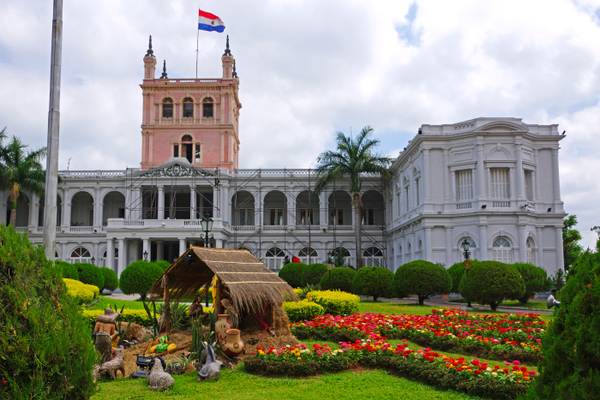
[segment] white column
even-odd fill
[[[429,195],[429,189],[428,187],[430,179],[429,172],[429,157],[430,149],[423,149],[423,167],[420,180],[420,185],[422,189],[422,194],[421,203],[426,205],[430,202]]]
[[[93,202],[93,220],[92,225],[95,227],[101,227],[102,225],[102,213],[103,209],[102,208],[103,204],[100,193],[100,189],[96,188],[94,191]]]
[[[524,179],[524,173],[522,155],[522,146],[519,142],[515,145],[516,157],[516,181],[515,179],[516,187],[516,195],[517,201],[521,201],[525,200]]]
[[[34,193],[31,194],[31,195],[29,211],[29,227],[30,227],[35,230],[38,227],[39,215],[40,199],[38,195]]]
[[[264,217],[264,198],[263,198],[261,190],[259,189],[255,194],[255,207],[258,218],[256,218],[256,225],[257,225],[262,229]]]
[[[114,242],[113,238],[107,238],[107,254],[105,262],[106,262],[106,267],[107,267],[112,270],[114,270]]]
[[[563,248],[563,241],[562,228],[557,226],[556,231],[556,244],[554,247],[556,252],[556,256],[557,264],[555,267],[554,271],[550,271],[552,275],[560,268],[562,269],[564,266],[564,255],[562,250]],[[542,259],[538,264],[543,265]]]
[[[558,152],[558,148],[552,149],[552,153],[553,183],[553,194],[555,206],[553,210],[555,212],[557,212],[556,207],[560,203],[561,199],[560,192],[560,184],[559,167]]]
[[[454,245],[452,242],[452,228],[446,227],[445,231],[446,235],[446,265],[450,265],[454,263],[454,261],[452,257]]]
[[[433,261],[432,258],[432,252],[431,233],[432,229],[430,227],[426,227],[424,231],[425,231],[424,244],[424,256],[423,258],[428,261]]]
[[[485,171],[484,164],[484,148],[482,143],[478,143],[477,148],[477,163],[476,167],[477,183],[476,187],[477,193],[477,197],[480,203],[479,206],[480,208],[482,203],[487,196],[487,192],[485,183],[486,181]]]
[[[537,254],[536,259],[536,264],[540,266],[543,265],[543,249],[542,232],[542,228],[540,227],[536,227],[536,240],[535,242]],[[562,263],[561,265],[561,269],[563,267]],[[562,255],[562,250],[560,252]],[[561,242],[562,244],[562,240],[561,238]]]
[[[190,185],[190,219],[196,219],[197,200],[196,189],[195,185]]]
[[[164,259],[164,254],[163,241],[156,241],[156,258],[157,260],[161,260]]]
[[[145,252],[147,253],[147,257],[146,260],[150,261],[151,259],[151,252],[150,239],[148,238],[143,238],[142,241],[142,258]]]
[[[162,220],[164,219],[164,199],[165,201],[164,194],[164,189],[162,185],[161,185],[157,187],[158,193],[158,214],[157,219]]]
[[[62,225],[68,228],[71,224],[71,204],[72,198],[70,190],[65,190],[62,206],[63,206]]]
[[[215,244],[216,248],[223,248],[223,240],[221,239],[216,239],[216,243]]]
[[[321,228],[327,228],[328,224],[328,192],[322,191],[319,194],[319,200],[320,220],[320,224]]]
[[[122,273],[126,266],[127,256],[126,247],[125,245],[126,243],[124,238],[120,238],[119,240],[118,238],[118,264],[117,273],[120,277],[121,272]]]
[[[488,258],[488,252],[487,231],[487,221],[481,221],[480,228],[480,236],[479,240],[480,244],[479,243],[480,254],[481,260],[487,260]]]
[[[186,250],[186,239],[184,238],[179,238],[179,255],[182,255]]]
[[[518,234],[519,258],[518,262],[527,262],[526,238],[526,226],[524,225],[519,225],[518,228]]]

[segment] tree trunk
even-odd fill
[[[355,216],[355,227],[354,225],[355,233],[355,243],[356,265],[357,269],[363,266],[362,251],[361,236],[362,214],[362,204],[360,194],[359,192],[353,192],[352,195],[353,204]]]
[[[17,216],[17,206],[18,200],[20,193],[20,188],[18,184],[14,183],[11,187],[9,192],[10,206],[10,213],[9,224],[16,228]]]
[[[491,302],[490,305],[492,311],[496,311],[498,306],[498,303],[494,302]]]
[[[418,302],[420,306],[424,305],[424,301],[426,297],[427,296],[424,296],[418,295]]]

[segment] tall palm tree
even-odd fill
[[[0,188],[7,189],[9,193],[10,205],[10,214],[9,223],[14,226],[16,225],[17,211],[17,204],[23,189],[42,195],[44,189],[45,173],[41,164],[41,160],[44,156],[46,152],[46,148],[30,151],[26,151],[27,146],[22,143],[19,139],[13,136],[6,146],[2,146],[0,141]],[[0,140],[7,136],[4,128]]]
[[[347,136],[342,132],[338,132],[336,139],[336,150],[323,152],[318,157],[316,170],[319,177],[315,189],[318,194],[329,183],[344,176],[350,178],[350,188],[352,196],[352,202],[355,214],[355,239],[357,268],[362,266],[361,228],[363,212],[363,207],[361,195],[362,181],[362,173],[379,173],[385,178],[390,177],[388,168],[392,160],[374,153],[374,148],[379,144],[379,140],[371,138],[374,129],[366,125],[356,137]]]

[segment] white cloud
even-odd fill
[[[578,215],[587,246],[594,242],[589,227],[600,222],[596,204],[600,194],[600,182],[592,174],[598,169],[600,109],[600,0],[516,1],[418,1],[314,0],[266,1],[259,4],[240,0],[206,0],[201,6],[221,16],[226,23],[241,79],[241,162],[243,167],[304,167],[313,164],[318,153],[332,145],[335,130],[357,131],[366,124],[373,126],[382,141],[382,153],[389,154],[401,149],[423,123],[448,123],[480,116],[516,116],[532,123],[558,123],[569,132],[561,151],[561,182],[567,210]],[[106,0],[90,6],[89,2],[65,2],[64,20],[63,71],[61,129],[61,168],[71,159],[71,168],[122,168],[139,164],[142,60],[149,32],[153,34],[155,53],[160,61],[166,57],[170,77],[194,76],[196,7],[185,1]],[[0,122],[33,146],[45,145],[47,117],[51,2],[6,0],[0,18]],[[225,35],[202,33],[200,43],[200,76],[218,76]]]

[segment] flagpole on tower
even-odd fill
[[[197,29],[197,39],[196,56],[195,73],[196,80],[198,77],[198,61],[199,43],[199,29]]]

